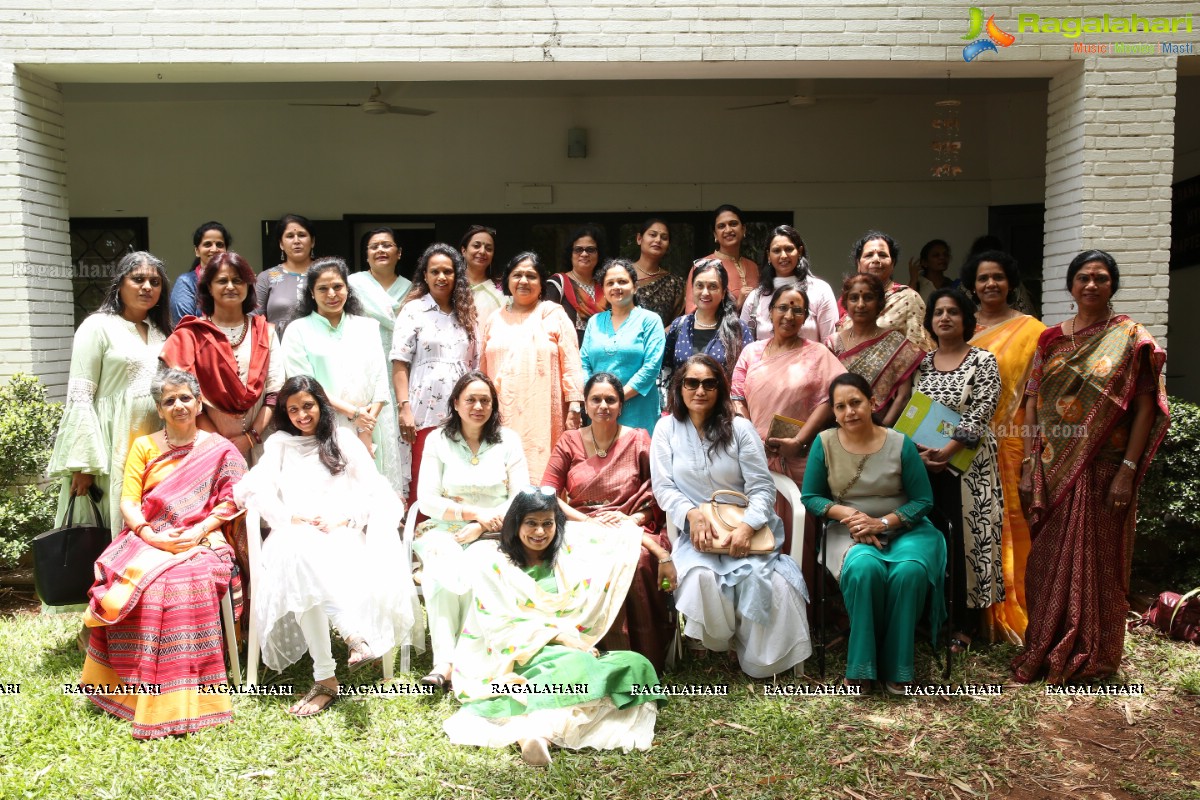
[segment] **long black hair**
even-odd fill
[[[528,566],[524,547],[519,537],[519,531],[527,515],[531,513],[550,511],[554,513],[555,535],[543,554],[543,566],[553,566],[565,532],[566,518],[556,495],[551,488],[548,493],[539,487],[528,487],[517,492],[513,498],[504,519],[499,537],[498,547],[515,566],[523,568]]]
[[[169,335],[172,330],[169,311],[169,285],[164,264],[160,259],[146,251],[133,251],[123,256],[117,264],[116,272],[98,311],[119,316],[123,314],[124,304],[120,297],[120,290],[125,279],[136,269],[143,266],[152,267],[158,273],[161,289],[158,302],[149,310],[146,319],[160,330],[164,336]]]
[[[770,250],[773,240],[778,237],[787,238],[798,249],[800,254],[795,272],[795,276],[799,282],[804,280],[810,275],[810,264],[806,255],[806,246],[801,236],[795,228],[787,224],[777,226],[769,232],[763,252],[759,271],[760,277],[759,288],[760,297],[765,297],[774,291],[775,268],[770,261]]]
[[[450,439],[465,442],[461,419],[455,406],[459,398],[470,383],[477,381],[485,383],[489,390],[492,402],[490,416],[484,424],[480,434],[480,441],[498,445],[502,440],[500,412],[498,393],[492,380],[485,374],[477,369],[465,373],[457,381],[452,389],[448,402],[448,412],[440,427]]]
[[[674,373],[669,402],[669,409],[676,419],[681,421],[689,419],[689,413],[682,396],[682,383],[690,367],[694,365],[700,365],[708,369],[717,380],[717,401],[703,424],[703,436],[710,442],[709,451],[710,456],[720,448],[729,449],[733,442],[733,419],[734,415],[728,379],[718,363],[710,355],[699,353],[688,358]]]
[[[297,375],[286,380],[278,393],[277,401],[273,414],[273,422],[276,430],[295,436],[305,435],[292,423],[287,410],[288,401],[291,396],[304,392],[309,393],[318,404],[319,417],[314,435],[318,442],[319,459],[332,475],[338,475],[344,472],[347,462],[337,443],[335,413],[321,384],[313,377],[306,375]]]
[[[322,274],[329,271],[336,271],[346,285],[347,299],[342,309],[344,313],[359,315],[363,315],[363,308],[348,280],[349,272],[346,262],[339,257],[326,257],[313,262],[310,266],[305,277],[305,294],[304,301],[299,317],[307,316],[318,311],[315,295],[315,285]]]
[[[728,291],[729,284],[727,271],[718,259],[701,259],[692,271],[693,297],[695,296],[694,284],[696,279],[705,272],[712,271],[716,273],[720,284],[722,300],[717,310],[717,335],[726,351],[726,365],[723,370],[728,380],[731,376],[744,345],[743,328],[737,308]]]
[[[472,292],[467,280],[465,259],[460,251],[445,243],[436,242],[428,246],[418,261],[413,279],[413,285],[405,299],[405,304],[430,294],[426,273],[429,262],[434,255],[443,255],[450,259],[454,270],[454,284],[451,296],[452,313],[473,344],[476,340],[477,314]]]

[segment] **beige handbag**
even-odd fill
[[[714,542],[704,553],[729,554],[729,542],[736,527],[742,523],[746,510],[745,506],[719,502],[718,497],[722,495],[728,495],[739,499],[748,505],[749,499],[746,495],[732,490],[718,490],[711,496],[710,501],[700,504],[699,509],[712,526]],[[748,555],[757,555],[770,554],[775,549],[774,532],[767,524],[752,532]]]

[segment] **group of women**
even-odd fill
[[[115,541],[101,558],[85,621],[90,631],[84,681],[91,683],[170,683],[163,697],[98,696],[97,705],[133,720],[137,737],[186,732],[229,719],[229,703],[196,688],[223,681],[218,616],[220,596],[241,589],[235,554],[241,509],[252,509],[269,527],[253,606],[265,663],[280,670],[308,651],[313,660],[314,687],[288,710],[301,717],[321,712],[338,698],[330,625],[345,641],[354,673],[404,643],[423,647],[424,621],[397,531],[406,500],[422,513],[415,546],[434,655],[425,683],[455,692],[464,708],[445,724],[454,741],[485,745],[519,744],[531,764],[549,761],[548,746],[648,747],[656,705],[629,690],[661,673],[674,632],[670,592],[692,649],[729,653],[747,675],[764,678],[796,666],[811,654],[805,573],[782,549],[786,533],[776,510],[775,471],[799,483],[810,518],[830,521],[822,564],[838,579],[850,620],[846,679],[901,691],[913,678],[913,632],[926,604],[935,636],[944,616],[944,574],[956,571],[955,648],[980,635],[1025,646],[1013,666],[1019,680],[1063,681],[1110,675],[1119,665],[1137,487],[1167,427],[1161,350],[1138,323],[1111,310],[1120,270],[1104,251],[1086,251],[1071,262],[1067,283],[1079,312],[1051,329],[1012,308],[1021,279],[1011,256],[986,250],[964,264],[960,289],[944,284],[927,295],[892,280],[897,243],[875,230],[858,240],[840,298],[812,272],[800,234],[787,224],[769,230],[761,265],[742,256],[742,212],[723,205],[714,216],[715,253],[695,262],[685,284],[662,267],[671,231],[657,218],[640,227],[638,260],[605,259],[603,230],[585,225],[568,238],[563,272],[551,276],[537,254],[523,251],[495,271],[495,231],[473,225],[457,247],[434,243],[420,256],[411,284],[399,275],[396,233],[383,227],[364,236],[367,270],[351,276],[341,258],[315,259],[312,225],[295,214],[279,220],[280,264],[255,277],[218,222],[198,229],[191,294],[171,295],[181,318],[171,327],[164,265],[147,252],[125,255],[105,302],[77,333],[65,413],[50,469],[64,480],[63,499],[99,489]],[[922,448],[890,429],[917,391],[961,415],[949,445]],[[590,692],[565,698],[494,689],[541,682],[587,683]],[[962,545],[951,548],[925,518],[935,506],[953,520]],[[134,656],[108,642],[134,636],[145,640]],[[730,492],[742,497],[731,524],[721,510]],[[965,470],[949,464],[964,447],[975,451]]]

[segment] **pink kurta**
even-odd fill
[[[744,398],[756,430],[765,443],[773,418],[777,414],[805,422],[822,403],[827,402],[829,385],[835,377],[847,371],[838,358],[822,345],[801,338],[798,348],[764,358],[764,352],[773,339],[751,343],[744,348],[733,372],[731,390],[733,397]],[[791,476],[798,485],[802,484],[806,457],[790,458],[772,457],[768,463],[770,469]]]
[[[531,476],[542,476],[551,453],[564,429],[566,402],[582,402],[583,377],[575,328],[559,304],[543,301],[531,312],[521,313],[505,307],[491,315],[485,323],[482,334],[483,370],[495,383],[499,396],[502,422],[520,435]]]

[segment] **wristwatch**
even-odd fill
[[[883,526],[886,533],[890,528],[890,524],[886,518],[887,517],[880,517],[879,520]]]

